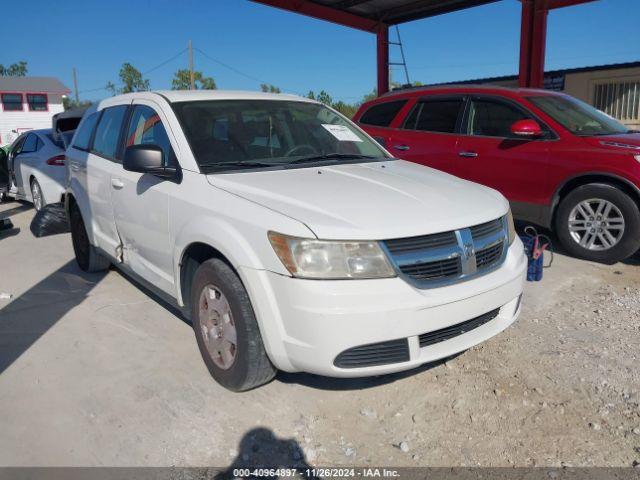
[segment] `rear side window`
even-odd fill
[[[399,100],[397,101],[387,102],[374,105],[366,111],[364,113],[360,118],[359,123],[374,126],[386,127],[389,126],[398,113],[406,103],[406,100]]]
[[[22,146],[20,153],[32,153],[38,151],[41,147],[43,142],[36,135],[31,133],[32,134],[28,134]]]
[[[446,99],[436,99],[422,100],[416,104],[404,124],[404,129],[446,133],[455,133],[458,120],[463,104],[463,98],[448,98]]]
[[[93,144],[92,152],[110,159],[116,159],[116,153],[118,149],[118,143],[123,122],[127,107],[125,104],[120,106],[110,107],[104,110],[97,127]]]
[[[77,133],[74,144],[73,143],[74,148],[85,151],[89,150],[91,138],[96,125],[96,123],[99,117],[100,112],[95,112],[88,117],[82,124],[80,128]]]

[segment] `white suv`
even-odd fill
[[[215,91],[169,91],[127,94],[104,100],[87,112],[67,152],[70,177],[66,201],[77,262],[85,272],[106,269],[112,263],[178,305],[191,320],[202,356],[214,379],[231,390],[245,390],[269,381],[278,369],[341,377],[376,375],[409,369],[462,351],[506,329],[518,316],[526,263],[522,245],[515,234],[507,201],[498,192],[413,163],[396,160],[357,126],[330,108],[311,100],[289,95]]]

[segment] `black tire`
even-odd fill
[[[73,247],[77,264],[84,272],[98,272],[107,270],[111,263],[109,259],[99,253],[96,247],[92,245],[89,241],[84,222],[80,211],[76,204],[71,204],[69,214],[69,220]]]
[[[233,269],[222,260],[214,258],[203,262],[195,272],[190,293],[191,305],[191,319],[197,342],[203,359],[210,373],[215,380],[224,387],[235,392],[245,391],[267,383],[275,376],[276,370],[267,356],[254,312],[248,295],[241,281]],[[229,306],[236,332],[235,358],[226,370],[217,365],[208,350],[200,319],[199,311],[201,296],[205,288],[210,285],[214,285],[225,297]]]
[[[610,264],[623,260],[634,254],[640,247],[640,211],[636,202],[623,191],[613,185],[605,184],[588,184],[579,187],[569,193],[561,202],[558,209],[555,223],[557,236],[565,250],[572,255],[587,260]],[[569,228],[569,218],[573,209],[582,202],[591,199],[601,199],[612,203],[621,213],[625,224],[622,236],[615,245],[605,250],[590,250],[580,245],[571,235]]]

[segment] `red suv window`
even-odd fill
[[[455,133],[459,118],[461,114],[464,103],[464,98],[423,99],[416,104],[407,118],[404,124],[404,129],[446,133]]]

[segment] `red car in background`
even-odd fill
[[[476,86],[415,87],[394,91],[362,105],[353,120],[399,158],[429,166],[498,190],[510,201],[515,218],[553,229],[566,250],[573,255],[591,260],[610,263],[624,259],[640,249],[640,134],[587,104],[565,94],[542,90]]]

